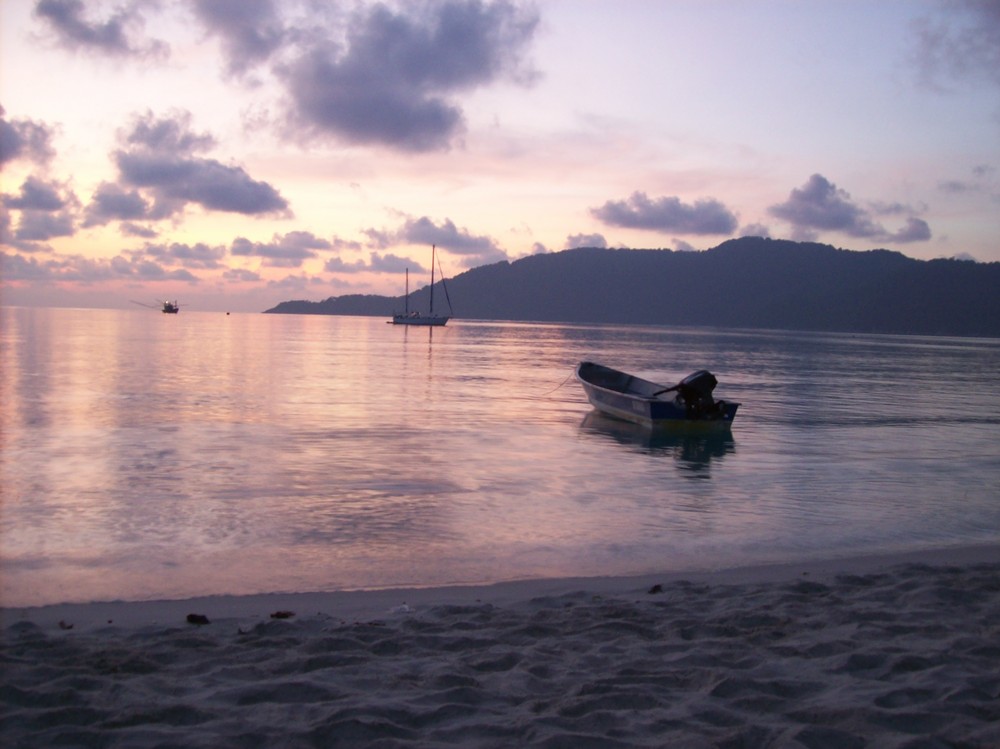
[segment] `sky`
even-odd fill
[[[447,277],[477,266],[580,246],[705,250],[740,235],[817,241],[852,250],[887,248],[917,259],[948,258],[1000,262],[1000,0],[418,0],[377,2],[309,0],[0,0],[0,305],[116,308],[174,298],[192,310],[261,311],[281,301],[355,294],[402,295],[407,267],[412,288],[429,282],[432,244]]]

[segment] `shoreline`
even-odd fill
[[[4,610],[0,640],[0,744],[16,749],[50,746],[91,746],[109,749],[162,746],[210,746],[222,749],[337,747],[509,747],[752,747],[936,749],[945,746],[984,749],[1000,746],[1000,545],[627,578],[564,579],[449,588],[210,598],[155,602],[87,604]]]
[[[804,576],[814,580],[827,580],[841,574],[872,574],[905,564],[964,565],[1000,562],[1000,543],[931,548],[914,551],[823,558],[801,561],[614,577],[578,577],[519,580],[480,585],[463,585],[241,595],[217,595],[165,600],[68,603],[21,607],[0,607],[0,631],[20,621],[29,621],[45,629],[71,622],[78,632],[110,627],[168,626],[184,622],[188,613],[197,611],[213,620],[263,620],[276,610],[293,611],[301,615],[325,614],[347,621],[384,618],[391,615],[412,614],[430,606],[487,603],[497,606],[512,605],[543,596],[555,596],[582,591],[594,595],[627,595],[641,593],[654,586],[682,581],[719,585],[776,583]]]

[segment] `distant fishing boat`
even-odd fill
[[[577,366],[576,375],[592,405],[605,414],[651,427],[678,425],[717,428],[729,428],[741,404],[715,399],[712,394],[718,381],[708,370],[698,370],[674,386],[665,386],[596,363],[584,361]]]
[[[432,245],[431,277],[429,311],[425,316],[416,311],[410,312],[409,307],[409,291],[408,268],[406,270],[406,278],[405,309],[403,314],[395,313],[392,318],[391,323],[395,325],[436,326],[444,326],[451,317],[434,313],[434,275],[436,256],[436,246]],[[447,289],[444,283],[444,275],[442,270],[442,283],[447,299]],[[450,297],[448,299],[449,311],[451,311]]]
[[[178,301],[158,300],[159,307],[154,307],[154,306],[133,300],[129,300],[135,304],[152,309],[159,309],[166,314],[178,314],[181,306]]]

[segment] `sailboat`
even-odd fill
[[[430,289],[430,300],[428,314],[424,315],[416,311],[410,312],[409,307],[409,291],[408,268],[406,270],[406,285],[405,310],[403,314],[395,313],[390,322],[395,325],[438,326],[443,326],[450,320],[450,315],[439,315],[434,313],[434,274],[436,258],[436,246],[432,244],[431,282]],[[442,283],[447,298],[447,289],[445,285],[442,271]],[[450,298],[448,302],[451,311]]]

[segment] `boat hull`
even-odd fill
[[[646,426],[655,427],[664,426],[712,430],[729,428],[741,404],[719,400],[709,409],[694,411],[676,395],[676,388],[670,388],[590,362],[583,362],[577,367],[576,375],[591,405],[607,415]]]
[[[444,326],[450,318],[446,316],[419,316],[393,315],[392,324],[397,325],[426,326]]]

